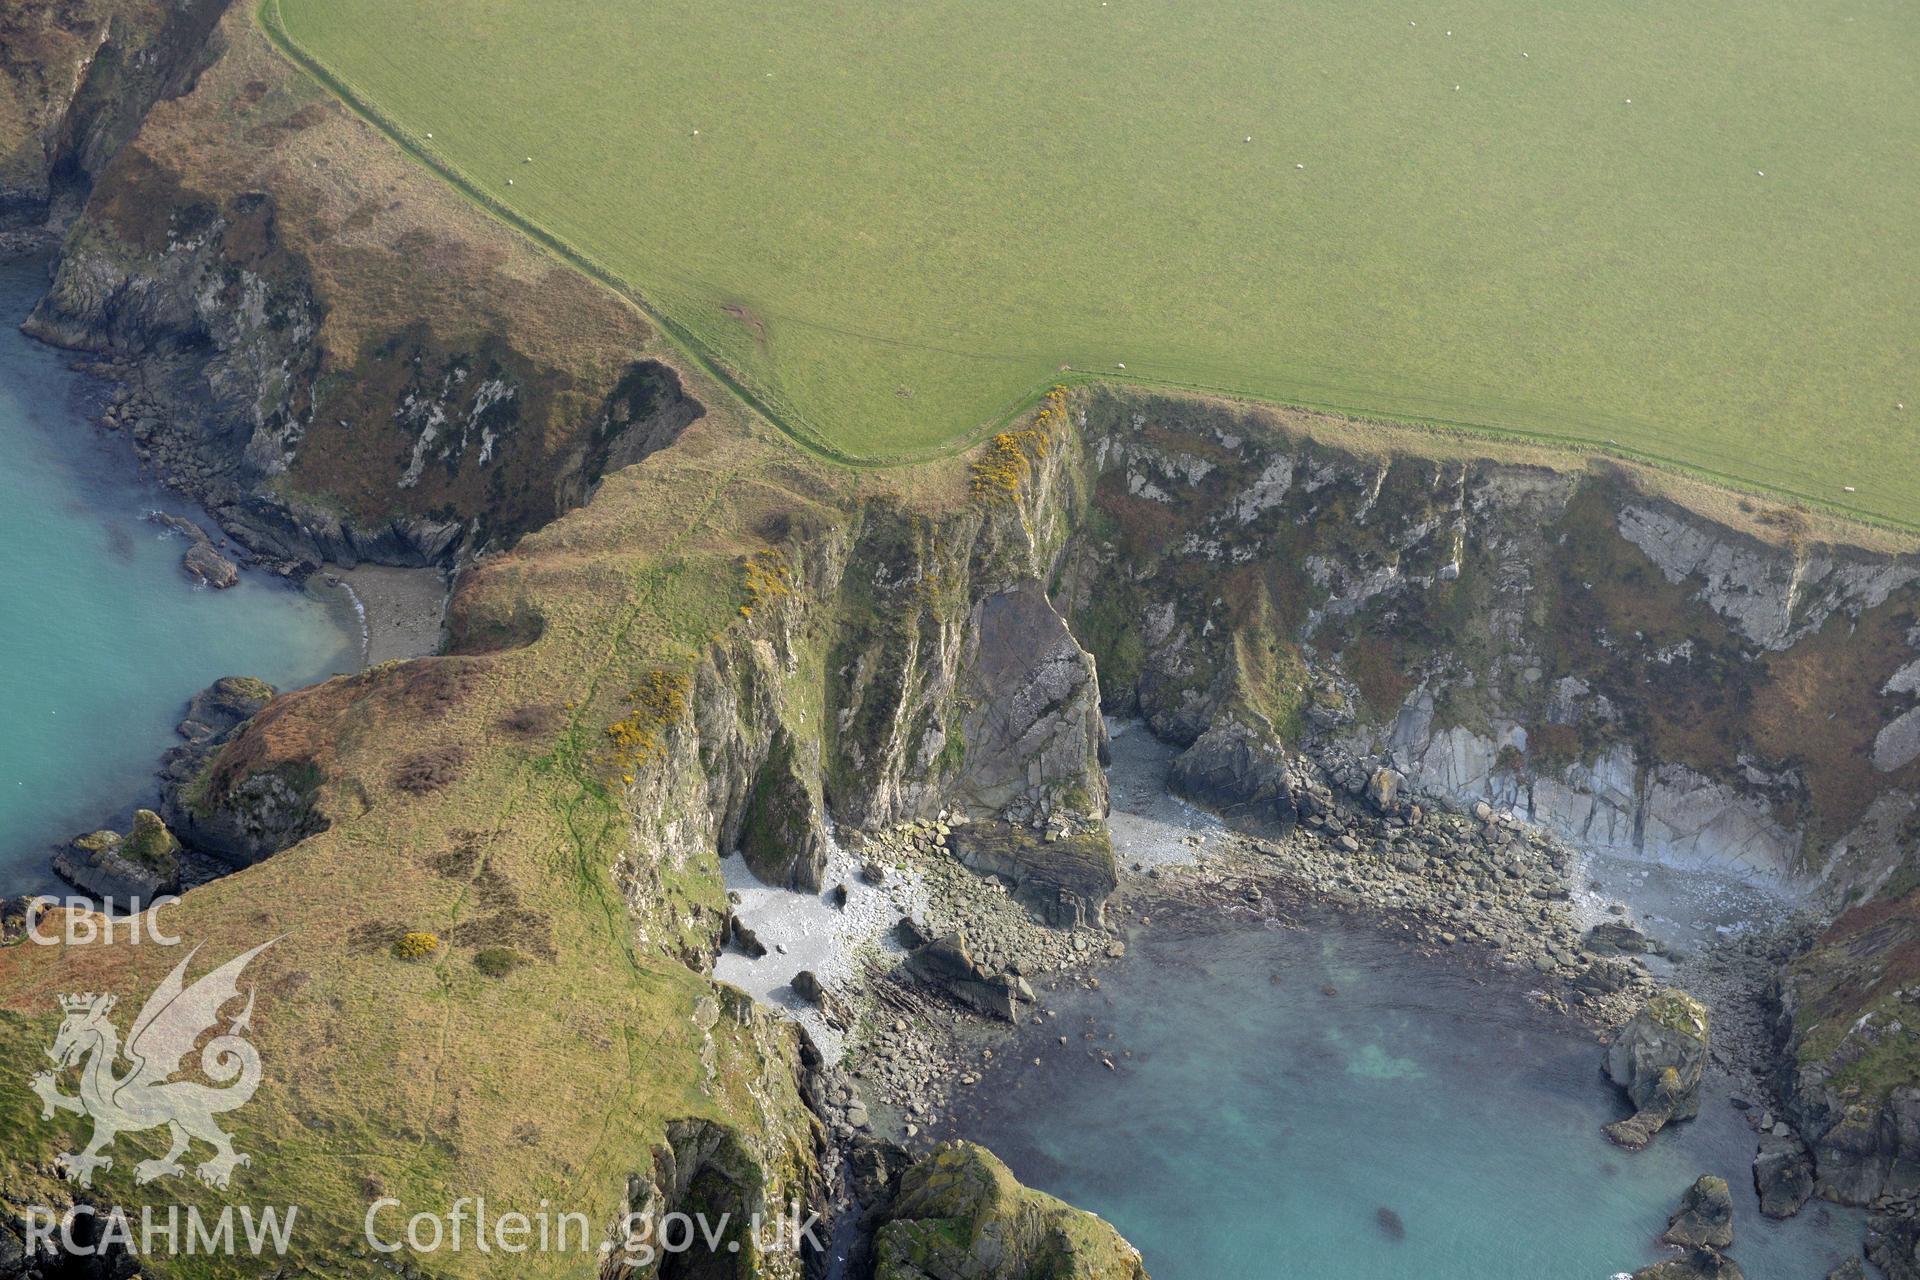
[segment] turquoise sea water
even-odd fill
[[[51,844],[123,816],[153,795],[153,772],[190,695],[225,674],[257,675],[284,689],[358,666],[358,637],[351,617],[259,573],[245,573],[239,586],[223,592],[195,588],[178,567],[184,544],[144,518],[153,509],[199,514],[139,475],[128,442],[100,432],[88,419],[85,397],[97,389],[65,366],[69,356],[26,339],[16,328],[46,283],[43,264],[0,264],[0,750],[0,895],[55,888],[47,863]]]
[[[1734,1257],[1752,1280],[1815,1280],[1861,1247],[1860,1217],[1817,1201],[1784,1225],[1760,1217],[1750,1179],[1754,1136],[1721,1090],[1709,1092],[1698,1120],[1665,1132],[1639,1154],[1612,1148],[1599,1126],[1625,1113],[1598,1074],[1599,1048],[1591,1037],[1526,1005],[1523,991],[1424,957],[1365,926],[1328,916],[1296,929],[1173,927],[1145,930],[1127,958],[1101,977],[1101,989],[1042,996],[1057,1016],[1016,1053],[999,1053],[948,1135],[986,1141],[1027,1181],[1108,1217],[1141,1249],[1155,1280],[1323,1280],[1602,1280],[1667,1256],[1655,1242],[1683,1191],[1702,1172],[1726,1176],[1736,1196]]]

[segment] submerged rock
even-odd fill
[[[182,557],[182,568],[194,579],[217,589],[230,588],[238,582],[238,568],[234,563],[215,549],[208,534],[193,521],[164,512],[154,512],[148,517],[151,521],[180,534],[188,540],[189,545]]]
[[[1632,1273],[1632,1280],[1744,1280],[1744,1272],[1733,1260],[1710,1249],[1690,1249],[1683,1257],[1661,1262]]]
[[[1671,989],[1656,994],[1615,1036],[1606,1053],[1606,1072],[1613,1083],[1625,1090],[1637,1111],[1631,1118],[1604,1126],[1609,1139],[1626,1148],[1640,1150],[1665,1124],[1694,1117],[1698,1112],[1698,1087],[1708,1054],[1709,1016],[1705,1005],[1683,991]]]
[[[943,1144],[905,1172],[874,1236],[875,1280],[1147,1280],[1139,1252],[1102,1219],[1021,1185],[997,1158],[980,1146],[958,1142]]]
[[[1672,1215],[1661,1238],[1663,1242],[1685,1247],[1723,1249],[1730,1247],[1733,1240],[1733,1209],[1729,1187],[1724,1178],[1703,1174],[1686,1192],[1677,1211]]]

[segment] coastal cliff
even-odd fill
[[[769,883],[820,888],[830,839],[955,813],[970,820],[955,853],[1050,924],[1096,925],[1117,877],[1104,837],[1103,707],[1180,746],[1176,785],[1254,827],[1326,819],[1334,788],[1386,814],[1416,801],[1502,809],[1595,849],[1760,876],[1845,914],[1783,980],[1784,1089],[1826,1195],[1855,1203],[1908,1194],[1920,1058],[1899,1018],[1920,772],[1920,559],[1857,544],[1799,512],[1551,453],[1173,395],[1063,390],[964,457],[881,473],[852,473],[800,451],[676,356],[637,311],[468,206],[278,58],[244,12],[174,8],[165,67],[113,79],[104,61],[66,96],[8,90],[43,159],[8,173],[15,218],[45,217],[60,173],[84,174],[86,195],[31,331],[94,356],[119,385],[111,422],[259,558],[296,572],[322,561],[464,562],[445,653],[279,696],[177,771],[168,825],[237,872],[188,895],[179,923],[229,954],[285,929],[262,974],[286,1012],[263,1015],[266,1056],[284,1066],[284,1099],[241,1135],[263,1154],[354,1157],[380,1187],[538,1199],[550,1168],[602,1222],[711,1195],[742,1208],[823,1196],[832,1162],[800,1090],[811,1052],[794,1031],[708,976],[731,914],[718,859],[736,851]],[[152,986],[159,960],[0,951],[0,1044],[26,1056],[48,1041],[54,991]],[[10,1194],[71,1195],[46,1173],[62,1135],[13,1080],[0,1083]],[[319,1159],[285,1159],[269,1185],[315,1204],[339,1266],[359,1196]],[[495,1086],[532,1062],[568,1086],[550,1097]],[[752,1259],[763,1275],[793,1274],[796,1260]],[[908,1223],[964,1218],[934,1205]]]
[[[0,16],[0,233],[61,221],[138,128],[156,101],[185,91],[209,55],[209,34],[231,0],[192,0],[166,4],[145,0],[69,0],[62,4],[30,3],[10,5]]]
[[[199,74],[156,103],[143,77],[97,75],[93,95],[113,101],[116,125],[86,150],[90,196],[65,234],[51,288],[25,327],[39,339],[96,355],[120,382],[109,417],[164,479],[203,502],[237,540],[265,561],[300,571],[321,562],[443,563],[511,540],[585,499],[603,474],[666,444],[702,411],[673,368],[652,356],[653,330],[633,309],[460,201],[272,52],[247,10],[211,1],[179,9],[169,30],[189,48]]]

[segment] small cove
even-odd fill
[[[1149,911],[1151,926],[1130,929],[1127,957],[1100,972],[1097,990],[1068,985],[1041,996],[1051,1015],[1014,1032],[930,1137],[978,1140],[995,1150],[1022,1180],[1108,1218],[1140,1249],[1155,1280],[1274,1280],[1355,1275],[1381,1280],[1606,1280],[1671,1255],[1656,1240],[1686,1187],[1703,1172],[1726,1177],[1736,1200],[1733,1257],[1753,1280],[1807,1280],[1860,1251],[1862,1215],[1817,1200],[1784,1224],[1760,1216],[1750,1173],[1755,1137],[1722,1076],[1709,1072],[1698,1119],[1669,1129],[1638,1154],[1613,1147],[1599,1130],[1627,1110],[1600,1070],[1602,1047],[1588,1029],[1533,1005],[1521,978],[1423,954],[1359,917],[1309,906],[1287,925],[1254,923],[1245,915],[1169,904]],[[1138,730],[1115,734],[1113,835],[1122,865],[1162,863],[1189,839],[1204,846],[1221,828],[1164,793],[1168,749]]]
[[[0,263],[0,656],[0,718],[0,895],[60,890],[46,863],[55,842],[124,819],[155,793],[152,774],[190,695],[223,675],[254,675],[286,689],[360,667],[360,629],[346,598],[309,595],[265,573],[249,571],[228,591],[197,588],[179,569],[184,541],[146,519],[156,509],[207,522],[197,510],[140,473],[128,442],[101,431],[91,421],[99,386],[68,367],[69,355],[34,343],[16,330],[46,282],[43,263]]]

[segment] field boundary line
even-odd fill
[[[1904,520],[1768,482],[1738,477],[1649,451],[1523,428],[1417,413],[1398,413],[1299,396],[1260,393],[1198,381],[1152,377],[1124,372],[1067,370],[1043,379],[981,425],[946,442],[919,450],[865,455],[843,450],[797,411],[780,406],[772,395],[755,387],[689,329],[648,302],[643,290],[575,245],[499,199],[376,105],[370,96],[303,48],[285,27],[279,0],[258,0],[253,13],[269,43],[301,71],[480,209],[527,237],[546,252],[616,293],[637,311],[681,353],[758,416],[808,452],[851,469],[872,470],[917,465],[950,458],[970,450],[1034,407],[1052,386],[1123,385],[1198,393],[1260,406],[1333,415],[1356,423],[1413,428],[1457,439],[1529,445],[1579,458],[1616,460],[1700,481],[1729,493],[1764,497],[1806,507],[1854,524],[1911,534],[1920,533],[1920,520]]]

